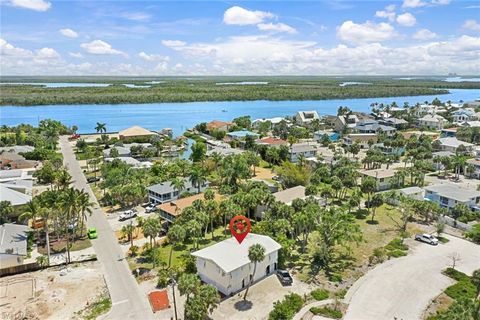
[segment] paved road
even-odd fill
[[[480,267],[480,246],[458,238],[449,236],[450,241],[446,244],[441,244],[435,247],[418,242],[411,250],[408,256],[390,260],[378,266],[356,282],[347,293],[345,299],[349,306],[344,320],[354,320],[401,319],[408,320],[421,319],[423,312],[431,300],[439,294],[449,285],[455,282],[440,272],[450,265],[452,260],[449,256],[453,253],[459,253],[461,260],[457,264],[456,269],[469,274]]]
[[[136,282],[129,269],[127,262],[123,259],[124,255],[106,218],[101,210],[95,197],[84,176],[66,136],[60,137],[60,145],[64,159],[64,163],[72,177],[74,187],[84,190],[90,194],[91,201],[95,203],[92,215],[87,222],[88,227],[95,227],[99,235],[98,239],[92,241],[94,249],[101,264],[109,292],[112,299],[112,309],[105,319],[154,319],[154,316],[149,305],[147,297],[141,292]]]

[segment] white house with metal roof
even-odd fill
[[[208,247],[192,253],[192,256],[196,257],[196,262],[197,272],[203,282],[213,285],[223,294],[228,296],[239,292],[247,286],[253,274],[254,265],[248,257],[248,249],[255,244],[261,244],[265,249],[265,259],[261,262],[257,263],[256,271],[253,279],[254,283],[275,272],[278,262],[278,252],[281,248],[280,244],[269,237],[264,235],[249,233],[240,245],[234,237],[230,238]]]
[[[184,177],[184,188],[181,190],[176,190],[172,185],[171,181],[168,181],[153,185],[147,188],[148,195],[150,203],[156,204],[160,204],[178,199],[181,194],[185,192],[194,193],[198,193],[198,186],[194,186],[190,180]],[[200,193],[206,190],[209,185],[208,181],[206,181],[200,185]]]
[[[0,184],[0,201],[8,201],[10,202],[12,206],[18,206],[23,205],[30,201],[32,198],[31,196],[15,190],[10,188],[3,184]]]
[[[456,205],[460,203],[464,204],[474,210],[480,210],[478,206],[478,202],[480,201],[480,192],[475,190],[470,189],[462,188],[455,184],[451,183],[443,183],[424,187],[425,191],[425,199],[431,201],[438,203],[442,207],[450,209]]]
[[[23,263],[24,259],[27,255],[27,240],[28,234],[26,233],[30,230],[28,226],[7,223],[0,226],[0,268],[6,268],[24,264]]]

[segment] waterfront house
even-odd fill
[[[274,126],[284,121],[289,125],[290,125],[290,121],[289,121],[282,117],[275,117],[273,118],[268,118],[256,119],[253,121],[252,122],[252,126],[254,129],[258,129],[262,123],[266,123],[266,122],[270,123],[270,130],[273,129]]]
[[[24,260],[27,256],[28,252],[27,247],[27,243],[28,233],[30,230],[29,226],[8,223],[4,223],[6,224],[0,225],[0,269],[18,266],[23,264]]]
[[[378,138],[377,134],[371,133],[367,134],[349,134],[343,138],[343,143],[348,146],[356,143],[363,149],[369,149],[371,144],[372,145],[378,142]]]
[[[197,272],[202,282],[212,285],[223,294],[227,296],[233,295],[247,287],[253,276],[254,265],[248,257],[249,248],[255,244],[259,244],[265,248],[265,257],[262,261],[257,263],[256,270],[253,280],[255,282],[259,281],[276,271],[278,266],[278,252],[281,248],[280,244],[268,236],[251,233],[249,233],[240,245],[235,238],[231,237],[213,245],[191,253],[196,259],[196,266]]]
[[[243,129],[244,130],[228,132],[226,136],[232,140],[243,140],[248,136],[250,136],[255,139],[259,138],[259,134]]]
[[[149,202],[153,204],[160,204],[178,199],[181,194],[186,192],[193,193],[198,193],[198,187],[193,185],[189,178],[184,178],[184,188],[181,190],[177,190],[172,186],[172,182],[168,181],[153,185],[148,187],[147,190]],[[203,192],[209,185],[208,181],[207,181],[200,185],[200,192]]]
[[[453,122],[458,123],[460,123],[473,120],[478,120],[474,111],[470,109],[460,109],[455,111],[452,114]]]
[[[214,120],[206,124],[206,126],[207,132],[211,133],[213,131],[219,131],[228,132],[233,125],[233,123],[232,122],[216,120]]]
[[[398,118],[390,117],[388,118],[386,118],[379,121],[379,123],[384,125],[393,127],[397,129],[406,129],[404,128],[408,127],[408,123],[406,120]]]
[[[426,127],[430,129],[434,129],[439,130],[443,129],[443,128],[446,123],[446,119],[443,117],[439,115],[433,114],[428,114],[417,120],[419,121],[418,122],[418,126],[421,127]]]
[[[157,135],[158,134],[154,132],[139,126],[133,126],[119,132],[118,135],[119,135],[119,139],[123,140],[124,139],[145,138],[146,138]]]
[[[442,207],[446,208],[451,209],[456,205],[460,203],[466,205],[473,210],[479,210],[478,203],[480,200],[480,192],[475,190],[463,188],[455,184],[451,183],[444,183],[424,187],[425,191],[425,199],[437,203]]]
[[[289,160],[294,163],[298,162],[299,158],[302,156],[305,158],[313,157],[317,157],[316,156],[318,152],[319,146],[317,143],[307,143],[303,142],[305,143],[298,143],[292,144],[290,148],[289,149]]]
[[[320,118],[317,112],[315,111],[298,111],[295,116],[295,120],[297,124],[302,125],[306,125],[310,123],[314,120],[320,120]]]
[[[384,133],[389,136],[394,134],[397,130],[393,127],[380,124],[378,121],[374,120],[363,120],[359,122],[352,128],[353,132],[361,134],[375,134]]]
[[[373,178],[376,182],[377,187],[376,190],[378,191],[382,191],[390,189],[392,187],[394,175],[395,175],[395,171],[392,169],[375,169],[373,170],[359,170],[357,171],[361,174],[362,178],[367,177],[367,176]]]

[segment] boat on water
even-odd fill
[[[222,112],[227,112],[227,110],[226,109],[222,109]]]

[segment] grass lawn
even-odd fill
[[[181,265],[181,256],[189,253],[195,251],[193,242],[189,242],[175,248],[172,255],[172,266]],[[199,249],[212,245],[225,239],[223,236],[223,227],[218,227],[220,228],[215,229],[213,239],[210,231],[205,238],[199,241]],[[144,268],[153,269],[153,263],[147,262],[143,262],[142,258],[140,253],[137,257],[128,257],[128,262],[131,270],[135,270],[137,268]],[[169,257],[171,248],[171,244],[163,243],[160,246],[160,260],[168,264]],[[229,233],[227,231],[227,237],[230,237]]]
[[[60,241],[56,241],[56,237],[51,236],[50,239],[50,245],[51,253],[53,254],[58,253],[65,252],[66,242],[64,239],[60,239]],[[82,238],[78,239],[73,243],[71,243],[71,247],[70,251],[77,251],[91,247],[91,243],[89,239],[85,236]],[[46,246],[39,246],[37,251],[41,254],[47,254],[47,250]]]

